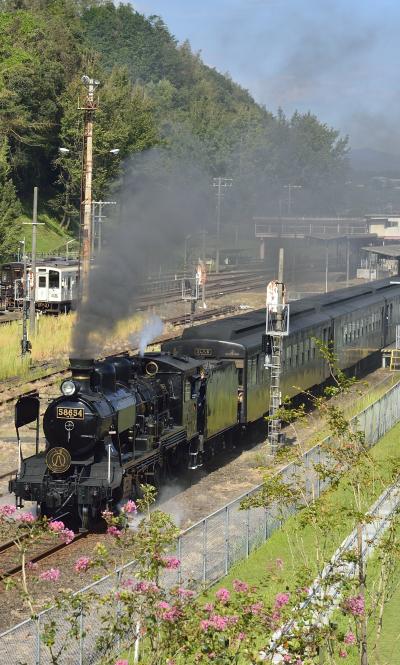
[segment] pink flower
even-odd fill
[[[216,630],[221,631],[225,630],[229,623],[229,621],[228,617],[226,617],[219,615],[212,615],[209,621],[210,625],[211,626],[216,629]]]
[[[349,644],[350,645],[355,644],[356,640],[356,636],[351,631],[344,636],[344,640],[343,640],[345,644]]]
[[[215,593],[217,600],[219,600],[223,604],[229,601],[230,596],[230,592],[225,588],[221,588]]]
[[[250,606],[250,612],[254,615],[258,615],[263,610],[264,606],[262,602],[258,602],[253,604]]]
[[[74,539],[75,535],[73,531],[69,529],[64,529],[58,533],[62,541],[66,544],[67,544],[71,543]]]
[[[5,505],[0,507],[0,516],[9,517],[15,513],[16,511],[16,507],[12,505],[8,504]]]
[[[280,593],[276,595],[275,600],[275,607],[278,609],[282,608],[284,605],[288,604],[290,598],[290,594],[288,593]]]
[[[86,572],[92,564],[92,560],[89,557],[83,556],[79,558],[78,558],[75,563],[74,568],[76,572]]]
[[[200,621],[200,626],[201,630],[206,631],[207,631],[211,624],[209,620],[205,619]]]
[[[164,609],[169,610],[171,606],[170,605],[168,602],[164,601],[161,601],[157,604],[160,609]]]
[[[63,522],[61,521],[53,521],[48,524],[48,526],[49,530],[55,533],[59,533],[63,531],[65,528],[65,526]]]
[[[58,569],[50,568],[50,569],[43,572],[39,575],[39,579],[46,581],[50,581],[54,582],[58,581],[58,580],[60,576],[60,570]]]
[[[28,570],[36,570],[38,568],[38,564],[31,561],[29,561],[26,566]]]
[[[346,658],[348,654],[347,653],[345,650],[340,650],[339,653],[339,657],[342,658]]]
[[[349,597],[343,604],[343,609],[354,616],[363,616],[365,609],[365,604],[363,595],[357,595],[359,596]]]
[[[160,591],[157,585],[153,582],[142,581],[137,583],[136,584],[135,591],[136,591],[140,593],[157,593]]]
[[[275,562],[277,568],[281,570],[284,566],[284,562],[281,558],[277,558]]]
[[[208,612],[212,612],[214,609],[214,604],[212,603],[206,603],[203,607],[204,611]]]
[[[109,526],[107,529],[107,534],[108,534],[116,538],[118,538],[122,535],[122,531],[115,526]]]
[[[247,593],[249,590],[249,585],[244,582],[240,581],[242,580],[235,579],[233,582],[233,587],[236,592],[243,593]]]
[[[238,642],[239,641],[243,641],[246,637],[246,633],[242,632],[240,632],[237,637]]]
[[[161,557],[161,562],[165,568],[170,569],[178,569],[181,563],[179,559],[175,557],[163,557],[162,559]]]
[[[290,662],[291,660],[291,656],[289,654],[285,654],[283,657],[284,662]]]
[[[124,506],[122,507],[122,511],[128,514],[136,513],[137,512],[137,508],[135,502],[131,500],[128,500]]]
[[[124,659],[120,659],[115,662],[115,665],[129,665],[128,660]]]
[[[192,590],[186,589],[179,587],[177,591],[178,596],[183,599],[187,598],[191,598],[195,596],[195,592]]]
[[[179,618],[180,614],[181,614],[178,608],[174,607],[173,607],[168,610],[162,613],[161,618],[166,621],[171,622],[172,622]]]
[[[32,523],[36,521],[36,520],[35,516],[31,513],[19,513],[16,519],[24,523]]]

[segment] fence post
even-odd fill
[[[250,511],[248,507],[246,510],[246,557],[248,557],[250,553]]]
[[[40,633],[41,615],[39,614],[35,623],[36,627],[36,652],[35,665],[40,665],[41,661],[41,637]]]
[[[225,574],[227,574],[229,569],[229,506],[227,505],[225,509]]]
[[[207,521],[205,518],[203,521],[203,580],[204,584],[206,582],[207,574]]]
[[[84,641],[84,625],[83,612],[83,608],[81,604],[80,609],[80,615],[79,620],[80,624],[79,637],[80,642],[79,649],[79,665],[83,665]]]
[[[268,520],[267,509],[265,506],[264,511],[264,540],[267,540],[268,538]]]
[[[177,557],[181,563],[182,560],[181,555],[181,537],[180,534],[178,538],[177,549]],[[177,570],[177,578],[178,576],[177,582],[179,586],[181,583],[182,572],[181,571],[181,565],[180,565]]]

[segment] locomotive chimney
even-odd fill
[[[94,359],[82,359],[70,358],[70,368],[72,372],[72,379],[77,381],[79,384],[82,392],[92,392],[92,379],[94,368]]]

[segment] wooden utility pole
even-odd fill
[[[85,75],[81,79],[87,90],[86,100],[81,108],[84,112],[84,132],[83,155],[82,189],[81,200],[81,229],[80,274],[80,294],[82,302],[88,299],[88,284],[90,268],[91,252],[92,212],[92,187],[93,165],[93,124],[96,105],[94,98],[94,93],[100,81],[92,79]]]

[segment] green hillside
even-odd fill
[[[205,65],[188,43],[178,44],[160,17],[145,17],[127,4],[118,5],[98,0],[0,0],[0,221],[0,259],[15,253],[16,241],[21,234],[21,209],[30,210],[33,186],[39,186],[41,209],[67,233],[77,233],[81,178],[82,112],[77,109],[84,92],[80,77],[85,73],[101,81],[94,142],[94,198],[118,197],[126,158],[155,146],[163,147],[164,169],[172,169],[177,157],[191,161],[207,176],[228,176],[236,180],[227,208],[227,217],[236,222],[270,206],[277,211],[285,182],[300,184],[305,205],[316,206],[323,191],[323,206],[335,198],[337,185],[345,180],[347,141],[310,113],[286,118],[280,110],[275,114],[256,104],[250,95],[228,77]],[[66,157],[59,154],[58,147],[67,147],[70,151]],[[120,151],[117,157],[108,152],[116,146]]]

